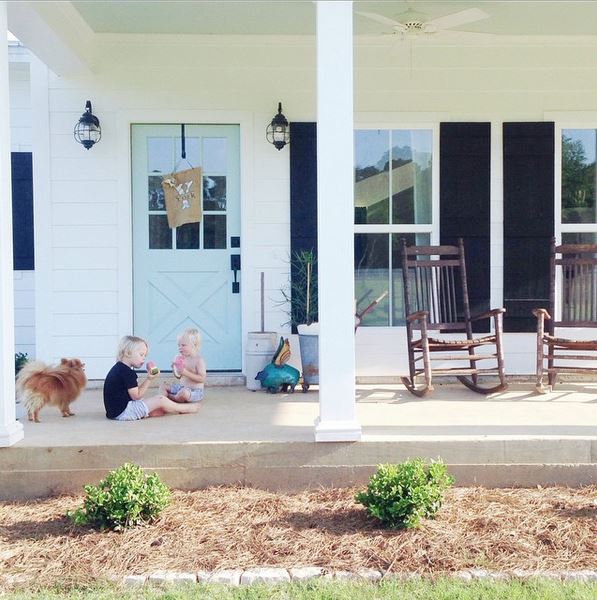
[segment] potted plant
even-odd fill
[[[27,353],[19,352],[18,351],[15,355],[15,375],[18,375],[19,371],[21,370],[28,360],[28,357]]]
[[[18,352],[15,355],[15,377],[28,361],[28,353]],[[16,407],[16,416],[17,420],[23,418],[26,413],[24,408],[20,401],[19,397],[15,397]]]
[[[290,284],[281,290],[285,305],[288,309],[289,321],[293,332],[299,333],[299,342],[301,357],[303,382],[302,386],[304,393],[308,390],[310,385],[319,383],[318,378],[318,335],[319,331],[318,312],[317,261],[313,249],[296,251],[290,257]]]

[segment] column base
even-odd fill
[[[318,417],[315,421],[315,442],[331,442],[354,441],[361,441],[362,431],[360,424],[356,421],[323,421]]]
[[[0,447],[8,447],[13,445],[19,441],[24,438],[24,433],[23,426],[19,421],[14,421],[14,423],[8,426],[4,427],[0,427]]]

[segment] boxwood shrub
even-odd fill
[[[445,491],[453,484],[454,480],[441,460],[427,462],[421,458],[414,458],[398,464],[383,464],[378,466],[376,471],[371,477],[366,490],[356,493],[355,501],[364,505],[370,515],[377,518],[386,526],[392,528],[417,528],[423,518],[433,518],[442,505]]]
[[[126,463],[117,469],[109,473],[106,478],[97,485],[85,485],[84,490],[86,495],[83,507],[67,514],[75,524],[96,526],[105,529],[122,529],[128,527],[152,522],[156,520],[164,509],[171,502],[171,492],[168,486],[162,483],[157,473],[146,474],[140,466],[132,463]]]

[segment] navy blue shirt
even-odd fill
[[[103,392],[104,404],[107,418],[114,419],[122,413],[132,399],[129,394],[128,390],[133,388],[138,387],[137,374],[131,367],[119,361],[110,370],[106,376],[104,383]]]

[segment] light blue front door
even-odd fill
[[[134,334],[146,338],[150,345],[149,358],[157,363],[163,371],[170,370],[171,361],[177,353],[176,337],[179,332],[189,327],[198,327],[203,337],[202,350],[209,371],[241,370],[241,310],[239,285],[233,285],[235,277],[230,263],[240,259],[240,204],[239,125],[184,125],[186,160],[182,158],[182,125],[133,124],[131,129],[132,151]],[[203,214],[199,223],[189,223],[169,229],[161,181],[163,176],[192,167],[202,167],[203,181]],[[235,281],[240,282],[240,270]]]

